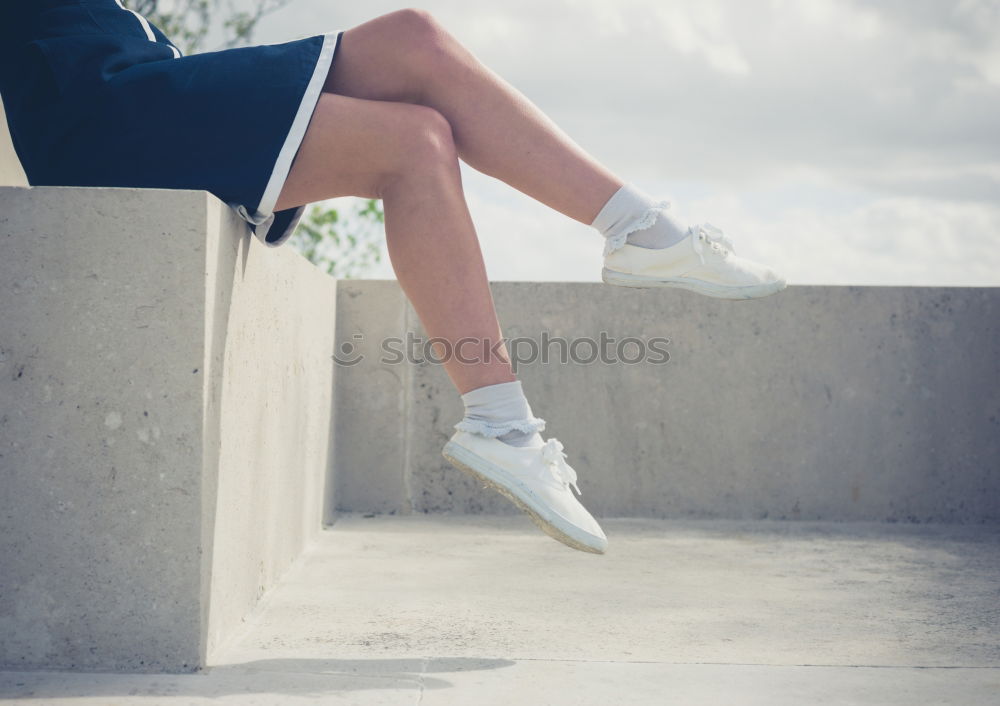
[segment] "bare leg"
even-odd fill
[[[385,228],[390,259],[401,286],[414,307],[429,337],[446,339],[453,346],[465,337],[479,343],[463,349],[463,355],[472,359],[476,347],[480,361],[470,365],[450,357],[443,365],[460,394],[482,386],[514,380],[505,346],[487,360],[481,354],[484,341],[488,348],[502,338],[476,233],[463,194],[457,155],[448,122],[433,109],[404,103],[365,100],[323,93],[276,208],[280,209],[343,195],[382,199],[385,213]]]
[[[323,90],[358,98],[411,102],[435,108],[450,122],[459,157],[471,167],[502,181],[571,218],[589,226],[603,205],[625,183],[581,148],[527,98],[468,51],[424,10],[406,9],[384,15],[345,32],[339,54]]]
[[[394,271],[429,336],[447,339],[454,347],[462,339],[474,339],[480,353],[501,338],[478,241],[462,190],[457,158],[589,226],[604,203],[624,183],[584,152],[530,102],[468,53],[422,10],[400,10],[347,30],[321,99],[275,209],[282,209],[345,194],[384,200],[387,243]],[[444,367],[460,393],[486,385],[514,380],[504,346],[499,355],[470,365],[450,359]]]

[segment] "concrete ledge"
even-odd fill
[[[518,369],[534,412],[549,422],[545,435],[559,437],[581,479],[582,500],[597,516],[608,517],[830,520],[972,523],[1000,523],[1000,288],[857,287],[793,286],[776,296],[752,301],[723,301],[675,290],[627,290],[598,283],[495,283],[491,286],[506,337],[541,340],[542,332],[571,341],[584,338],[667,337],[667,364],[531,363]],[[347,511],[390,513],[431,512],[516,514],[518,510],[498,494],[481,488],[442,459],[440,451],[462,414],[462,405],[440,364],[382,363],[381,342],[390,337],[426,336],[395,281],[339,281],[338,342],[355,346],[361,362],[338,369],[338,405],[345,411],[338,424],[338,507]],[[377,429],[379,443],[349,443],[369,436]]]
[[[0,322],[0,488],[0,666],[171,672],[196,669],[229,637],[262,595],[316,536],[322,525],[331,447],[335,282],[289,248],[265,249],[224,204],[203,192],[145,190],[0,187],[0,285],[4,303]]]

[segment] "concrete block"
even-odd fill
[[[559,437],[581,479],[582,502],[599,517],[827,520],[975,523],[1000,521],[1000,288],[794,286],[770,298],[737,302],[713,299],[678,290],[628,290],[597,283],[498,282],[491,285],[504,333],[524,358],[549,335],[551,357],[520,365],[518,372],[535,413],[549,422],[543,435]],[[389,406],[384,391],[359,413],[354,424],[401,424],[408,453],[396,465],[404,500],[372,503],[358,470],[383,461],[364,462],[368,450],[356,449],[340,480],[355,491],[339,499],[342,510],[513,514],[519,511],[500,495],[484,489],[441,459],[440,451],[462,414],[462,404],[440,364],[426,362],[395,365],[399,391]],[[667,339],[668,362],[622,363],[617,354],[588,363],[592,341],[599,343],[603,334],[609,342],[634,337],[649,343],[655,336]],[[337,320],[341,340],[370,324],[362,300],[370,296],[384,303],[386,285],[379,282],[352,283],[355,305]],[[395,312],[379,309],[379,320],[400,326],[389,334],[427,336],[403,301]],[[577,347],[575,360],[560,362],[559,339]],[[350,374],[361,379],[374,363],[363,360]],[[626,360],[637,356],[638,343],[624,348]]]
[[[381,345],[412,327],[405,298],[396,281],[340,280],[338,284],[338,323],[342,316],[352,328],[337,326],[338,363],[336,400],[337,412],[335,468],[352,470],[348,474],[337,473],[335,506],[362,506],[377,512],[409,511],[408,464],[412,454],[408,446],[412,439],[409,430],[412,381],[412,367],[382,361]]]
[[[317,534],[322,525],[324,492],[330,480],[335,282],[289,248],[266,249],[225,205],[204,192],[158,190],[0,187],[0,287],[5,305],[0,316],[0,652],[3,667],[155,671],[193,671],[240,627],[243,618]]]

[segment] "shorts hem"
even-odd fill
[[[277,247],[285,243],[291,236],[304,211],[304,206],[297,207],[287,226],[278,234],[270,234],[275,221],[274,207],[290,171],[293,160],[303,140],[343,34],[343,29],[322,34],[324,38],[315,66],[287,135],[276,160],[260,201],[255,212],[251,214],[244,204],[231,204],[240,216],[253,226],[254,235],[268,247]]]

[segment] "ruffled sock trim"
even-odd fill
[[[546,423],[544,419],[536,417],[502,422],[489,422],[481,420],[464,419],[454,425],[455,430],[478,434],[488,438],[495,438],[515,430],[528,434],[543,431]]]
[[[620,232],[606,238],[605,246],[603,254],[605,257],[624,246],[629,235],[634,232],[647,229],[653,226],[661,211],[670,208],[670,201],[660,201],[649,208],[628,226]]]

